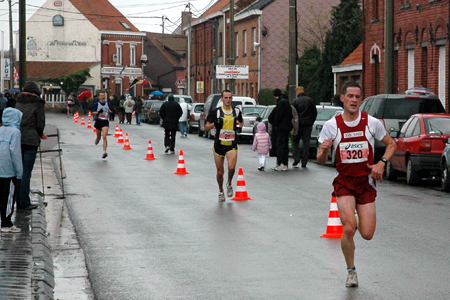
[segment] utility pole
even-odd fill
[[[386,0],[386,5],[385,12],[386,10],[385,23],[385,39],[384,43],[385,45],[384,74],[384,94],[390,94],[394,93],[394,65],[393,61],[394,51],[394,40],[393,36],[394,28],[394,0]]]
[[[26,60],[26,0],[22,0],[24,1],[19,1],[19,85],[21,91],[24,87],[27,79]]]
[[[192,36],[191,38],[192,32],[191,28],[192,24],[192,15],[190,7],[190,3],[188,3],[189,9],[189,25],[187,46],[187,95],[189,95],[193,98],[194,94],[191,94],[191,58]]]
[[[230,34],[229,55],[229,65],[234,65],[235,63],[235,44],[234,23],[234,0],[230,0]],[[233,77],[230,81],[230,90],[234,95],[235,91],[235,80]]]
[[[295,93],[295,89],[297,85],[296,81],[297,55],[297,43],[296,26],[297,28],[296,17],[297,9],[296,0],[289,0],[289,66],[288,87],[289,99],[292,101],[296,97]]]
[[[12,13],[12,3],[11,5],[12,0],[8,0],[9,4],[9,22],[10,46],[10,89],[14,88],[14,73],[15,63],[14,59],[13,40],[13,32]]]

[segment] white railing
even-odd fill
[[[67,105],[66,98],[64,94],[44,94],[46,95],[41,95],[42,98],[45,99],[46,103],[46,106],[53,108],[58,107],[66,107]]]

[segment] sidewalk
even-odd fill
[[[16,211],[13,221],[16,226],[22,229],[21,233],[2,233],[0,241],[0,300],[21,299],[94,299],[91,289],[85,264],[84,253],[79,245],[62,196],[60,181],[57,177],[59,165],[59,160],[54,157],[42,156],[42,170],[44,185],[42,184],[41,163],[39,153],[34,167],[31,182],[32,193],[31,198],[32,203],[38,205],[37,209],[29,211]],[[44,187],[45,195],[41,192]]]

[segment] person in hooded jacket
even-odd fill
[[[179,124],[179,120],[183,113],[181,106],[176,102],[174,100],[174,95],[170,94],[167,101],[163,103],[160,109],[159,114],[163,121],[162,126],[165,130],[165,139],[164,137],[165,153],[168,154],[170,150],[170,154],[174,154],[175,152],[176,132],[178,128]]]
[[[272,134],[276,134],[276,146],[275,144],[277,160],[277,166],[273,169],[276,171],[288,171],[289,147],[289,134],[293,127],[292,122],[292,110],[291,105],[287,97],[282,91],[278,88],[274,90],[273,94],[276,100],[276,107],[272,111],[268,118],[269,123],[272,124]]]
[[[14,193],[17,180],[22,178],[23,173],[23,169],[21,153],[21,137],[20,126],[22,115],[20,111],[14,108],[5,108],[2,118],[3,125],[0,129],[0,201],[1,223],[1,231],[4,232],[16,233],[22,230],[14,225],[11,220],[12,215],[14,211]]]
[[[267,133],[265,123],[261,122],[257,124],[257,133],[256,133],[253,141],[252,150],[258,152],[260,165],[258,168],[259,171],[264,171],[266,163],[266,158],[270,151],[272,147],[270,135]]]
[[[23,113],[20,127],[21,135],[21,145],[23,169],[23,175],[21,180],[18,180],[17,207],[19,209],[24,209],[28,210],[35,209],[38,205],[31,204],[30,195],[30,181],[36,158],[38,148],[42,139],[48,139],[44,132],[45,124],[45,111],[44,113],[45,100],[40,97],[41,92],[36,83],[29,81],[24,85],[24,92],[20,93],[16,98],[17,102],[15,107]]]
[[[184,98],[180,98],[180,102],[179,104],[182,109],[183,113],[179,120],[180,129],[181,135],[181,137],[187,137],[187,122],[189,118],[189,111],[193,108],[187,103],[186,103]]]

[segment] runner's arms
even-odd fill
[[[320,148],[317,154],[317,161],[320,165],[324,165],[328,160],[328,152],[329,152],[331,148],[333,143],[331,139],[332,138],[327,138],[321,143]]]
[[[397,146],[395,142],[390,136],[389,134],[386,134],[382,140],[381,141],[386,145],[386,149],[384,154],[383,157],[384,158],[388,161],[392,158],[395,153]],[[371,176],[376,180],[378,180],[382,181],[382,177],[384,172],[385,167],[385,163],[384,162],[380,160],[377,164],[372,165],[368,165],[372,172]]]

